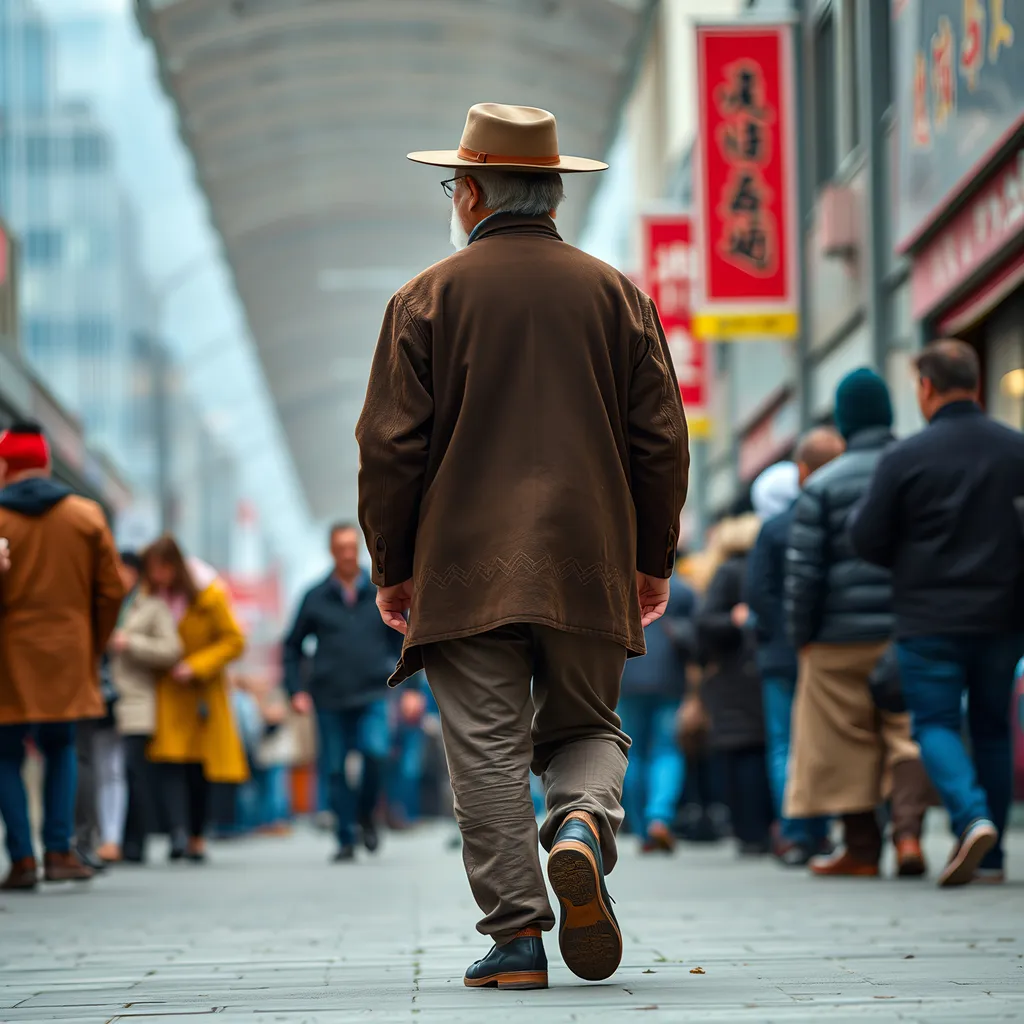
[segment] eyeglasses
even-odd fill
[[[441,186],[449,199],[453,198],[459,177],[455,177],[441,182]]]

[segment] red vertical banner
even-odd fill
[[[700,266],[694,309],[694,335],[709,340],[748,340],[795,337],[799,331],[797,177],[795,154],[795,106],[791,25],[733,25],[697,27],[698,107],[697,189]]]
[[[644,285],[656,306],[665,332],[676,373],[691,435],[695,437],[706,436],[709,430],[708,407],[708,347],[694,338],[691,330],[694,259],[691,216],[687,213],[645,215],[642,220],[644,259]]]

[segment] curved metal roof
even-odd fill
[[[176,105],[183,137],[191,149],[311,511],[321,519],[354,512],[357,457],[352,431],[363,399],[368,366],[386,300],[405,280],[447,254],[449,205],[437,183],[444,175],[406,162],[409,150],[456,146],[469,104],[484,99],[538,105],[556,112],[563,152],[601,157],[610,147],[652,0],[137,0],[140,20],[156,49],[165,87]],[[566,237],[575,238],[595,183],[589,176],[572,178],[559,224]]]

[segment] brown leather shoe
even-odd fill
[[[670,829],[665,823],[655,821],[649,827],[641,850],[645,853],[657,852],[672,853],[675,848],[675,838]]]
[[[810,861],[809,866],[812,873],[824,877],[877,877],[879,873],[879,867],[877,863],[871,863],[860,860],[845,850],[841,850],[831,856],[815,857]]]
[[[913,836],[902,836],[895,840],[897,863],[897,877],[921,877],[927,873],[927,868],[920,842],[918,838]]]
[[[0,890],[8,891],[27,890],[35,889],[38,883],[38,870],[37,863],[34,857],[25,857],[13,863],[7,876],[0,885]]]
[[[46,852],[44,860],[45,880],[49,882],[78,881],[84,881],[92,879],[95,873],[93,869],[83,864],[75,853],[69,851],[60,853]]]

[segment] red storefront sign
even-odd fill
[[[919,319],[927,315],[1005,251],[1009,251],[1014,241],[1024,238],[1024,147],[1021,147],[939,232],[916,255],[912,269],[911,290],[913,316]]]
[[[688,213],[645,215],[642,220],[645,285],[658,310],[666,336],[676,373],[691,435],[697,437],[706,436],[708,429],[708,345],[694,339],[691,332],[693,274],[695,262],[692,241],[691,217]]]
[[[697,30],[698,88],[698,164],[700,288],[695,305],[694,334],[706,339],[733,340],[796,336],[798,332],[798,254],[793,70],[791,25],[724,26],[700,26]]]

